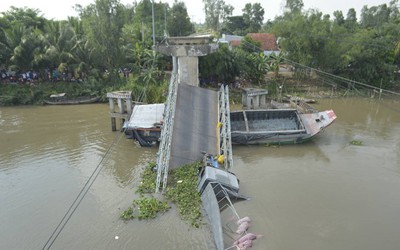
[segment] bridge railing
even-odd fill
[[[178,83],[178,74],[175,66],[177,61],[174,61],[174,70],[171,77],[169,86],[169,90],[164,113],[164,122],[162,126],[162,132],[161,132],[159,149],[157,155],[157,164],[156,193],[160,192],[161,178],[163,183],[162,192],[165,192],[167,182],[169,166],[169,162],[171,153],[171,146],[173,130],[174,118],[176,104]],[[173,57],[173,60],[176,60],[176,57]]]
[[[230,112],[229,97],[229,87],[222,85],[219,92],[219,106],[218,129],[219,134],[218,139],[218,149],[219,155],[223,157],[224,161],[223,162],[225,169],[230,169],[233,165],[232,149],[231,136]]]

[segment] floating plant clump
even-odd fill
[[[135,219],[136,218],[141,220],[142,219],[151,219],[156,218],[157,214],[159,213],[168,211],[170,207],[167,202],[163,201],[160,201],[155,198],[151,198],[143,197],[141,198],[133,201],[133,205],[134,206],[130,207],[121,214],[121,218],[125,220]]]
[[[201,198],[199,193],[197,190],[197,173],[201,163],[197,161],[196,163],[184,165],[184,166],[177,169],[171,171],[171,182],[170,186],[168,186],[166,194],[167,198],[169,199],[177,205],[181,218],[189,223],[196,228],[200,227],[201,217],[202,219],[202,214],[201,210],[202,206]]]
[[[167,199],[176,204],[180,215],[182,219],[197,228],[200,227],[202,216],[202,204],[200,195],[197,189],[197,174],[201,163],[197,162],[195,163],[185,165],[177,169],[170,171],[169,176],[169,181],[165,195]],[[156,184],[156,178],[157,174],[154,170],[155,164],[150,163],[144,170],[141,176],[141,182],[136,192],[141,195],[141,198],[133,201],[133,205],[126,210],[121,214],[121,218],[125,220],[136,219],[151,219],[156,217],[158,213],[165,212],[170,208],[167,202],[158,200],[152,197],[150,198],[144,197],[145,194],[151,194],[155,192]]]
[[[362,145],[362,141],[354,140],[353,140],[349,143],[351,143],[351,145],[361,146]]]

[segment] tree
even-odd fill
[[[12,67],[19,70],[26,71],[34,69],[37,69],[38,63],[38,55],[42,54],[43,45],[42,33],[40,30],[31,28],[25,29],[27,28],[21,28],[24,26],[20,26],[22,33],[23,34],[19,43],[14,49],[10,60],[13,64]]]
[[[120,44],[120,39],[123,25],[125,20],[123,18],[123,7],[118,0],[96,0],[94,4],[92,4],[81,10],[80,17],[83,23],[84,32],[88,43],[88,47],[91,47],[95,53],[95,60],[97,68],[107,69],[112,72],[115,72],[122,63],[124,58],[122,52]]]
[[[234,8],[230,5],[224,4],[226,3],[222,0],[203,0],[204,4],[204,8],[206,17],[206,22],[207,28],[211,28],[214,32],[218,32],[221,28],[220,23],[224,22],[224,20],[232,14]]]
[[[334,11],[333,13],[335,20],[334,18],[334,23],[338,25],[343,25],[345,21],[344,18],[342,11]]]
[[[168,20],[168,32],[170,36],[185,36],[194,33],[194,27],[192,23],[191,24],[190,19],[188,15],[186,6],[184,2],[178,2],[178,0],[175,0],[170,13],[171,17]]]
[[[350,8],[348,11],[347,16],[345,22],[345,27],[350,30],[354,30],[356,29],[358,24],[357,23],[357,17],[356,12],[354,8]]]
[[[347,76],[357,80],[363,82],[377,86],[379,86],[382,79],[385,83],[389,83],[394,77],[393,73],[397,67],[393,63],[390,56],[393,52],[392,47],[386,46],[391,43],[390,37],[376,37],[376,31],[372,29],[363,29],[353,35],[353,45],[347,53],[346,53],[350,60],[349,61],[348,67],[345,73]],[[389,87],[388,85],[383,87]]]
[[[296,13],[300,13],[302,11],[304,4],[302,0],[286,0],[286,2],[285,7],[288,12]]]
[[[262,26],[264,18],[264,10],[261,5],[260,3],[250,4],[252,3],[247,3],[244,8],[243,11],[243,17],[244,21],[247,26],[247,33],[255,33],[259,32]]]
[[[215,53],[213,53],[204,57],[199,57],[199,70],[203,80],[222,82],[233,82],[234,78],[240,74],[240,68],[238,62],[235,57],[234,53],[230,50],[227,45],[221,44],[219,50]]]
[[[221,30],[222,33],[231,34],[241,36],[245,36],[247,33],[247,29],[248,27],[244,20],[243,16],[229,16],[231,17],[227,17],[227,19],[224,24],[223,28]]]
[[[38,58],[44,67],[47,67],[42,63],[47,63],[47,66],[52,65],[56,66],[62,73],[69,66],[76,61],[72,50],[76,44],[76,36],[73,28],[68,21],[48,21],[45,29],[45,33],[43,36],[44,47],[43,54]]]
[[[149,48],[150,48],[153,43],[152,40],[152,0],[142,0],[135,6],[135,14],[133,18],[132,22],[134,26],[135,36]],[[166,26],[166,18],[170,17],[169,11],[168,13],[166,12],[170,10],[168,5],[160,2],[158,3],[154,3],[154,21],[156,41],[160,41],[165,37],[165,33],[168,29]]]
[[[35,54],[39,53],[42,49],[42,38],[43,28],[46,22],[46,20],[40,15],[40,11],[36,9],[11,7],[11,10],[2,13],[3,16],[0,20],[1,25],[0,40],[0,56],[2,59],[2,65],[7,66],[13,66],[13,68],[26,70],[31,69],[36,66],[37,62],[34,62]]]
[[[19,24],[20,24],[26,27],[30,27],[35,28],[41,30],[43,30],[46,22],[46,19],[42,17],[39,10],[37,9],[33,9],[25,7],[23,8],[19,8],[12,6],[10,7],[11,11],[3,12],[3,18],[7,21],[4,23],[8,24],[4,28],[9,28],[14,25]]]

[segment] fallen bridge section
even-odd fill
[[[218,121],[218,92],[185,84],[179,84],[178,86],[175,115],[174,118],[173,133],[171,145],[171,152],[169,164],[169,168],[173,169],[194,161],[201,160],[203,156],[202,152],[206,152],[214,155],[218,155],[217,146],[217,137],[216,128]]]

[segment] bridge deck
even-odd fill
[[[217,153],[217,145],[216,128],[218,120],[218,92],[202,88],[184,84],[179,84],[178,88],[172,140],[169,167],[171,169],[202,159],[202,151],[216,155]]]

